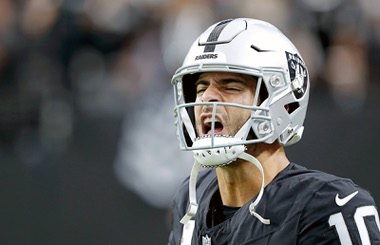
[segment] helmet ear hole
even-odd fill
[[[300,106],[298,102],[295,102],[287,104],[284,106],[288,113],[288,114],[292,114],[298,107],[299,109],[299,105]]]

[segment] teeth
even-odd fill
[[[212,118],[207,118],[204,120],[204,124],[212,123]],[[215,122],[221,122],[216,118],[215,118]]]

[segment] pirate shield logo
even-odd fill
[[[299,99],[304,95],[307,89],[308,83],[308,75],[306,67],[304,62],[298,54],[294,54],[287,52],[286,53],[286,54],[291,84],[293,92],[296,98]]]

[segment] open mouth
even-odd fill
[[[211,118],[206,118],[203,122],[203,134],[206,135],[211,135],[212,131],[212,122],[213,122]],[[221,134],[221,133],[223,130],[223,124],[216,118],[215,117],[214,128],[214,134]]]

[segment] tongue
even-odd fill
[[[222,132],[223,128],[223,126],[219,124],[215,124],[214,133],[215,134],[220,134],[218,133]],[[209,135],[211,135],[212,131],[211,129],[206,133]]]

